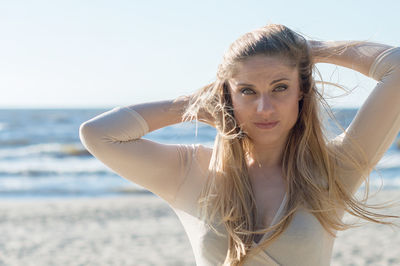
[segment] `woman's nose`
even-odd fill
[[[274,107],[273,106],[272,102],[269,96],[262,95],[258,100],[257,107],[257,112],[268,112],[272,111]]]

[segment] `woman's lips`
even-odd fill
[[[274,121],[276,122],[262,123],[254,123],[255,126],[261,129],[270,129],[275,127],[279,122],[280,121]]]

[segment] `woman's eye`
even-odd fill
[[[284,91],[289,87],[285,85],[281,85],[277,87],[273,90],[275,91],[279,91],[277,92]]]
[[[243,94],[248,95],[250,94],[254,94],[254,91],[252,89],[248,88],[243,88],[239,91]]]

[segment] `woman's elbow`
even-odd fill
[[[79,137],[82,143],[85,147],[87,149],[90,151],[92,147],[98,138],[98,133],[96,129],[92,124],[91,121],[87,121],[83,123],[82,123],[79,128]]]

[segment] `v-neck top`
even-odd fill
[[[213,225],[217,230],[217,234],[200,214],[197,203],[200,191],[193,193],[196,189],[204,185],[197,176],[204,176],[205,172],[207,171],[212,149],[199,144],[193,146],[193,152],[191,166],[187,173],[188,178],[183,182],[172,205],[175,212],[183,225],[192,246],[197,265],[222,265],[226,255],[228,247],[228,241],[226,229],[216,221]],[[273,242],[264,250],[258,253],[246,261],[245,265],[329,265],[333,244],[333,239],[324,229],[317,219],[303,208],[296,212],[296,213],[290,225],[277,240]],[[284,212],[287,201],[287,191],[271,223],[271,226],[275,224],[281,219]],[[268,234],[264,234],[258,243],[253,242],[253,246],[260,244],[262,240],[266,238]],[[303,256],[312,250],[312,256]],[[301,262],[297,262],[295,258],[301,258]]]
[[[200,144],[163,144],[143,138],[149,131],[147,121],[132,107],[116,107],[89,120],[82,124],[79,131],[81,140],[88,151],[119,175],[151,191],[169,203],[179,218],[191,243],[197,266],[221,265],[225,259],[228,248],[228,239],[226,229],[215,220],[217,232],[213,231],[199,214],[198,198],[207,178],[212,149]],[[376,164],[394,141],[400,129],[400,48],[391,48],[379,53],[370,69],[369,76],[378,81],[376,86],[355,117],[345,133],[326,143],[337,149],[356,150],[347,139],[348,134],[357,139],[357,147],[362,149],[369,162],[368,169]],[[327,233],[315,216],[300,207],[296,212],[287,229],[265,249],[246,261],[246,265],[272,265],[325,266],[329,265],[334,241],[333,237]],[[337,177],[349,188],[355,192],[362,182],[362,178],[351,171],[339,173]],[[282,202],[272,222],[274,224],[285,214],[286,196]],[[364,53],[375,52],[371,49]]]
[[[278,218],[282,212],[284,208],[286,203],[287,193],[288,192],[285,192],[283,200],[282,200],[280,205],[271,222],[268,226],[268,228],[276,224],[278,220]],[[258,241],[259,242],[253,241],[253,246],[257,245],[262,242],[265,238],[271,234],[273,233],[271,232],[264,234],[263,235]]]

